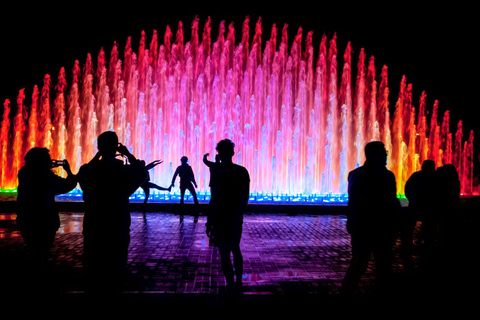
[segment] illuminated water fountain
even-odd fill
[[[438,100],[434,103],[431,117],[427,120],[426,94],[422,92],[417,110],[414,106],[411,86],[403,76],[392,115],[389,106],[390,100],[387,67],[383,67],[378,77],[373,55],[368,61],[363,48],[359,54],[354,81],[351,44],[346,45],[342,60],[338,57],[336,39],[323,36],[318,50],[314,50],[313,32],[307,32],[305,39],[300,27],[289,48],[286,24],[279,35],[275,24],[265,42],[260,18],[256,24],[254,39],[249,38],[250,22],[248,16],[243,24],[241,40],[236,39],[234,25],[221,22],[216,40],[212,39],[210,18],[205,23],[201,37],[197,18],[192,22],[190,42],[185,42],[183,23],[179,23],[175,38],[170,28],[166,28],[162,45],[155,29],[147,46],[147,35],[143,31],[137,52],[133,52],[131,38],[127,39],[121,60],[118,44],[114,43],[108,63],[103,47],[98,55],[95,69],[92,56],[88,54],[82,69],[78,59],[73,66],[71,82],[68,88],[64,67],[60,71],[54,88],[49,74],[45,76],[42,88],[34,86],[30,105],[25,104],[25,90],[20,90],[15,109],[5,100],[0,135],[0,188],[6,189],[16,188],[16,176],[26,151],[32,146],[44,146],[51,150],[52,158],[68,158],[74,172],[95,155],[97,134],[107,130],[116,130],[121,141],[139,158],[149,161],[162,158],[165,162],[151,171],[152,181],[162,186],[168,186],[181,157],[187,155],[195,173],[201,197],[208,197],[209,170],[202,162],[203,154],[208,152],[213,160],[216,142],[227,137],[236,143],[235,161],[248,169],[251,176],[252,199],[321,201],[347,194],[347,173],[364,162],[363,146],[372,139],[385,142],[389,155],[388,167],[396,174],[398,194],[402,194],[406,180],[426,158],[435,160],[438,166],[452,162],[458,169],[464,194],[472,194],[473,156],[473,130],[464,142],[461,120],[454,135],[450,132],[449,111],[445,112],[441,121],[437,120]],[[157,193],[156,198],[169,198],[169,194]],[[337,67],[340,59],[344,68]]]

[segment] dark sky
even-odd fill
[[[314,47],[317,51],[322,34],[326,34],[329,39],[337,32],[339,75],[343,64],[343,52],[348,41],[352,42],[353,50],[352,62],[356,65],[360,48],[364,48],[368,57],[375,56],[378,76],[384,63],[389,67],[390,105],[394,105],[402,75],[406,75],[408,83],[413,84],[413,102],[417,108],[421,92],[426,90],[428,111],[432,108],[434,100],[439,100],[439,122],[447,108],[451,113],[451,132],[455,132],[458,120],[464,120],[464,137],[474,128],[480,137],[480,125],[477,119],[480,63],[476,45],[478,28],[474,29],[476,21],[473,8],[441,5],[428,6],[405,2],[391,2],[351,4],[344,2],[331,3],[319,1],[312,2],[294,1],[259,5],[260,1],[252,2],[240,2],[225,1],[221,4],[190,4],[185,1],[171,1],[169,5],[158,1],[147,4],[143,1],[119,2],[108,8],[99,6],[100,1],[92,3],[79,1],[73,4],[52,6],[41,4],[34,5],[18,2],[7,7],[2,3],[0,7],[2,14],[0,21],[0,100],[10,99],[14,108],[19,89],[26,88],[27,103],[35,83],[41,88],[44,75],[49,72],[55,85],[60,67],[65,67],[69,84],[74,60],[79,60],[82,66],[89,51],[95,60],[102,46],[105,50],[108,58],[114,41],[118,42],[121,56],[128,36],[132,37],[133,50],[137,52],[141,30],[146,30],[148,45],[154,28],[158,31],[161,40],[167,24],[175,34],[179,19],[184,22],[185,42],[189,41],[190,25],[196,14],[200,20],[200,33],[207,16],[212,18],[212,38],[216,38],[218,25],[224,19],[227,25],[232,21],[236,26],[236,40],[241,39],[241,26],[246,16],[250,16],[251,40],[258,17],[262,17],[264,40],[269,37],[272,24],[276,23],[280,30],[286,22],[289,26],[289,36],[290,44],[299,27],[303,28],[304,37],[308,31],[314,31]]]

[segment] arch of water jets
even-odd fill
[[[248,16],[243,23],[241,39],[237,39],[233,24],[220,23],[218,36],[212,40],[210,17],[206,22],[200,35],[198,17],[192,22],[190,41],[185,42],[184,25],[179,22],[175,37],[168,26],[163,34],[163,44],[155,29],[148,45],[146,33],[142,32],[137,52],[133,51],[130,36],[121,55],[118,44],[114,42],[108,62],[106,53],[102,47],[95,62],[89,53],[83,65],[75,61],[68,85],[65,69],[61,68],[54,87],[50,75],[45,75],[42,87],[34,86],[29,106],[25,102],[25,89],[20,89],[15,107],[7,99],[4,104],[0,136],[0,189],[16,188],[16,175],[22,164],[25,152],[34,145],[50,148],[52,158],[68,158],[74,171],[95,155],[97,134],[107,130],[115,130],[121,141],[139,158],[149,161],[162,158],[165,162],[151,171],[152,181],[167,187],[181,156],[187,155],[195,172],[200,193],[208,194],[209,171],[202,163],[203,153],[214,155],[216,142],[227,137],[236,144],[235,162],[245,166],[251,174],[251,192],[258,197],[282,198],[300,196],[313,199],[327,195],[346,195],[348,172],[364,162],[363,145],[372,140],[384,141],[389,154],[388,168],[396,174],[398,194],[402,196],[406,179],[417,170],[424,159],[433,159],[438,166],[453,162],[460,175],[463,194],[472,194],[473,166],[473,131],[464,139],[461,120],[454,133],[450,132],[449,111],[438,116],[438,101],[434,101],[431,116],[427,118],[426,93],[422,92],[416,109],[412,93],[412,86],[404,76],[401,80],[399,93],[391,109],[387,65],[377,72],[373,55],[368,59],[362,48],[354,66],[351,44],[347,44],[342,57],[338,56],[336,34],[329,40],[324,34],[318,47],[314,48],[312,31],[305,36],[301,27],[288,47],[287,25],[280,31],[274,24],[266,41],[260,18],[256,24],[254,38],[250,39],[250,21]]]

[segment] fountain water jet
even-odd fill
[[[420,98],[417,118],[411,95],[411,86],[403,76],[393,118],[389,109],[389,87],[387,67],[383,66],[378,85],[373,55],[365,66],[367,56],[362,48],[358,59],[356,82],[352,84],[352,49],[349,42],[343,56],[343,68],[338,76],[337,41],[335,34],[329,41],[323,34],[316,59],[311,31],[302,43],[303,29],[298,30],[289,52],[287,26],[283,27],[280,40],[277,44],[277,27],[273,24],[270,37],[264,44],[261,18],[256,22],[254,39],[249,38],[250,20],[247,16],[243,24],[241,40],[237,45],[233,23],[227,27],[221,22],[217,39],[212,43],[210,17],[205,23],[201,37],[198,17],[191,23],[191,41],[185,42],[183,23],[179,22],[176,34],[167,26],[161,45],[155,29],[148,47],[146,32],[142,32],[138,52],[133,52],[131,38],[127,39],[122,61],[117,42],[113,46],[108,63],[103,47],[98,55],[96,72],[89,53],[82,69],[77,59],[72,70],[72,81],[68,89],[64,68],[60,72],[55,89],[56,98],[51,104],[51,76],[46,74],[41,92],[34,86],[30,106],[24,103],[24,88],[19,92],[15,120],[11,122],[10,102],[5,100],[0,137],[1,190],[15,188],[19,164],[28,148],[35,146],[49,147],[54,158],[67,158],[75,170],[94,155],[97,135],[104,130],[116,130],[121,141],[137,156],[145,160],[164,159],[164,164],[151,173],[152,182],[162,185],[169,185],[172,169],[184,154],[189,158],[196,172],[200,194],[208,194],[208,172],[201,163],[202,155],[207,152],[214,156],[216,142],[227,137],[236,143],[237,161],[248,169],[252,177],[251,189],[260,198],[267,194],[276,198],[346,194],[346,173],[364,162],[363,147],[372,139],[383,141],[389,153],[388,166],[397,176],[397,193],[402,196],[406,179],[426,159],[434,159],[438,165],[452,163],[458,168],[464,194],[473,193],[473,131],[464,143],[461,120],[454,138],[449,129],[449,111],[445,112],[441,125],[437,124],[438,100],[427,127],[425,92]]]

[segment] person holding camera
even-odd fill
[[[27,152],[24,158],[25,162],[23,167],[18,172],[17,202],[18,208],[16,221],[20,232],[32,255],[34,268],[44,269],[47,265],[49,253],[54,241],[56,233],[60,226],[59,212],[56,207],[55,200],[55,195],[66,193],[74,189],[77,183],[74,175],[71,170],[67,160],[60,161],[51,159],[48,148],[44,148],[34,147]],[[67,172],[67,177],[63,178],[55,174],[52,169],[56,167],[61,167]]]
[[[128,251],[130,240],[130,227],[131,221],[129,207],[129,198],[144,182],[147,178],[147,171],[141,161],[135,158],[124,145],[119,143],[117,134],[112,131],[106,131],[99,135],[97,142],[98,152],[89,163],[82,165],[77,175],[77,179],[83,192],[83,198],[85,205],[85,212],[83,224],[84,246],[84,263],[87,273],[87,291],[93,294],[115,294],[126,267]],[[123,160],[117,159],[117,154],[129,160],[127,165]]]

